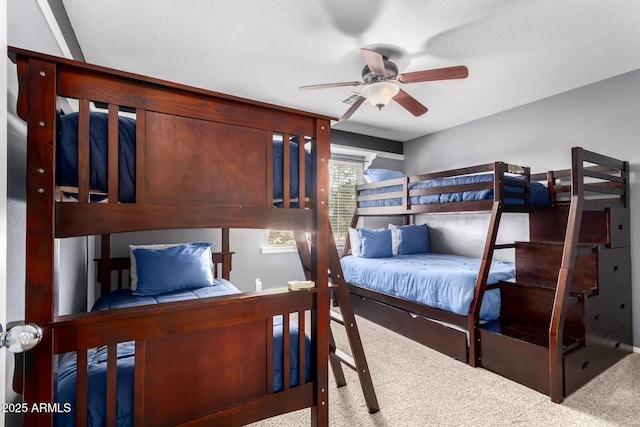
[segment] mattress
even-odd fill
[[[201,298],[236,294],[240,292],[235,286],[225,279],[217,278],[214,285],[185,291],[179,291],[153,296],[133,296],[130,290],[118,290],[102,296],[94,304],[93,310],[102,310]],[[117,426],[133,426],[134,363],[135,349],[134,341],[118,344],[117,354]],[[88,350],[88,375],[89,381],[88,412],[88,426],[102,426],[106,417],[106,404],[105,399],[107,359],[107,346]],[[55,400],[61,406],[70,403],[72,408],[75,408],[76,394],[76,353],[70,353],[60,357],[58,365]],[[283,390],[283,316],[276,316],[273,323],[274,354],[273,391]],[[290,386],[298,385],[299,358],[297,345],[290,345]],[[55,426],[75,426],[75,411],[59,412],[55,414]],[[309,382],[311,374],[311,355],[310,340],[306,336],[305,365],[305,378]],[[298,342],[298,328],[296,322],[291,322],[289,328],[291,342]]]
[[[58,133],[56,169],[56,182],[58,186],[78,187],[78,138],[77,134],[79,113],[71,113],[59,116],[57,125]],[[125,116],[119,116],[119,151],[118,158],[119,170],[118,183],[119,193],[118,200],[123,203],[135,203],[135,180],[136,174],[135,163],[136,120]],[[108,184],[108,114],[99,112],[92,112],[90,117],[90,189],[107,194]],[[274,199],[282,199],[284,178],[285,172],[283,166],[283,142],[281,138],[274,138],[273,144],[273,177]],[[289,140],[290,160],[290,199],[297,199],[299,192],[299,161],[298,137]],[[305,193],[307,197],[311,192],[311,153],[305,149]],[[106,197],[98,195],[92,195],[92,201],[98,201]]]
[[[369,258],[350,256],[342,257],[341,262],[345,280],[349,283],[401,298],[462,315],[467,317],[474,295],[475,285],[480,265],[480,259],[454,255],[427,253],[403,255],[386,258]],[[485,291],[480,310],[480,318],[488,321],[498,318],[500,311],[500,297],[499,288]],[[494,284],[501,280],[509,280],[515,277],[515,265],[510,262],[494,260],[491,266],[487,284]]]
[[[486,200],[493,200],[495,191],[491,188],[480,190],[447,192],[416,196],[410,196],[409,201],[410,205],[415,205],[458,202]],[[432,188],[487,182],[493,182],[494,173],[478,174],[447,178],[442,178],[426,181],[412,183],[408,185],[409,190]],[[539,182],[530,182],[531,194],[531,205],[550,205],[550,200],[547,188]],[[393,197],[358,202],[360,207],[401,206],[403,198]],[[379,195],[383,198],[385,193],[403,191],[402,184],[363,190],[360,195]],[[504,204],[512,205],[523,204],[523,198],[507,197]],[[524,191],[523,187],[509,184],[505,185],[506,191],[520,193]]]

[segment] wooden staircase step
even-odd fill
[[[330,313],[330,319],[342,325],[344,325],[344,320],[341,314],[342,313],[336,312],[338,311],[331,310]]]
[[[491,325],[481,326],[482,328],[498,334],[506,336],[544,348],[549,348],[549,328],[537,327],[529,323],[523,323],[506,320],[500,320],[496,322],[491,322]],[[584,346],[584,338],[563,334],[563,349],[564,353],[568,353],[580,347]]]
[[[351,356],[339,349],[335,349],[335,353],[334,351],[330,356],[330,357],[334,357],[352,369],[357,372],[357,368],[356,363],[352,356]]]

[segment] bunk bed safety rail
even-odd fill
[[[168,120],[168,115],[158,120],[152,112],[114,104],[106,104],[85,99],[78,99],[78,113],[62,114],[58,117],[57,177],[58,185],[58,201],[122,203],[145,203],[151,177],[144,175],[153,171],[159,159],[152,164],[148,161],[142,161],[149,152],[158,151],[154,146],[146,148],[146,144],[161,144],[154,141],[156,135],[155,130],[158,126],[167,126],[173,133],[162,135],[163,139],[174,138],[174,145],[184,145],[187,134],[199,134],[200,147],[190,147],[185,154],[174,147],[171,152],[171,167],[176,170],[173,179],[168,179],[166,184],[171,186],[176,197],[191,191],[191,183],[183,172],[185,166],[194,165],[192,156],[196,154],[214,157],[210,152],[223,154],[219,146],[224,139],[233,140],[235,150],[241,153],[248,151],[258,151],[264,154],[265,164],[251,173],[267,176],[261,181],[263,193],[274,196],[265,203],[280,207],[306,207],[310,191],[311,165],[310,143],[312,136],[299,135],[280,131],[249,131],[240,138],[239,130],[230,131],[220,125],[197,120],[190,124],[188,131],[176,131],[185,118],[174,124],[160,124]],[[257,201],[239,199],[237,204],[255,206]],[[151,202],[158,203],[177,202],[151,198]],[[195,203],[211,203],[210,199],[198,198]],[[103,107],[107,112],[97,111],[96,105]],[[210,184],[198,182],[199,186],[207,188]],[[220,185],[221,179],[215,179],[216,184]]]
[[[116,417],[116,397],[122,406],[123,387],[133,387],[132,409],[135,425],[172,425],[198,418],[213,420],[231,417],[236,421],[242,417],[243,423],[252,422],[251,404],[237,406],[237,402],[250,402],[301,387],[308,388],[307,392],[291,394],[293,408],[311,406],[313,389],[304,367],[310,356],[305,341],[306,318],[314,307],[319,289],[304,292],[274,291],[258,296],[254,294],[213,299],[181,302],[64,316],[57,321],[43,326],[44,333],[54,337],[54,353],[68,357],[75,355],[75,363],[64,367],[63,379],[69,368],[76,373],[72,399],[58,402],[62,408],[74,409],[77,426],[86,425],[87,407],[98,403],[87,402],[88,390],[96,384],[95,359],[106,358],[106,396],[107,424]],[[145,402],[158,402],[158,399],[189,400],[182,406],[198,409],[187,413],[176,411],[181,405],[173,406],[171,412],[163,410],[162,405],[148,406]],[[278,317],[283,329],[281,341],[274,341],[274,321]],[[216,381],[221,379],[227,384],[235,383],[244,385],[233,389],[216,387]],[[121,373],[122,364],[130,363],[134,373],[130,379]],[[297,342],[290,338],[290,320],[298,324]],[[292,363],[299,363],[298,378],[289,377]],[[274,388],[274,376],[268,373],[281,371],[281,384]],[[70,395],[59,390],[58,399],[67,399]],[[297,347],[295,360],[291,356],[291,347]],[[281,354],[281,360],[274,360],[274,355]],[[282,346],[274,353],[274,344]]]
[[[577,147],[580,160],[573,169],[556,170],[547,172],[546,177],[554,204],[565,204],[569,202],[576,182],[580,183],[585,201],[585,207],[605,208],[614,205],[621,205],[626,206],[628,202],[628,179],[629,169],[628,162],[620,160]],[[542,180],[545,175],[536,173],[533,178]]]
[[[482,211],[491,210],[493,201],[499,201],[515,210],[527,210],[531,202],[529,168],[502,162],[496,162],[481,165],[364,184],[357,186],[358,213],[362,215],[383,215],[390,214],[447,211]]]

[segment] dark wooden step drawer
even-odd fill
[[[578,389],[596,376],[602,371],[601,348],[601,343],[597,342],[578,349],[564,356],[563,360],[564,366],[564,395],[567,396]]]
[[[602,356],[603,370],[609,367],[624,357],[632,352],[632,327],[630,323],[618,329],[605,337],[602,341]]]
[[[592,296],[586,299],[587,322],[587,342],[590,336],[605,336],[627,324],[630,324],[632,320],[632,296],[630,286],[606,289],[600,294]]]
[[[612,248],[601,247],[598,256],[598,281],[600,290],[603,292],[611,288],[623,287],[625,286],[630,287],[631,283],[631,264],[630,251],[628,247]]]

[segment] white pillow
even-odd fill
[[[357,232],[358,231],[354,228],[349,227],[349,239],[350,243],[351,255],[357,257],[361,256],[360,251],[360,244]]]
[[[393,224],[389,224],[388,227],[391,231],[392,241],[392,253],[394,256],[398,255],[399,242],[397,226]]]
[[[177,246],[184,243],[172,243],[170,244],[160,244],[138,245],[129,245],[130,255],[130,288],[132,291],[136,290],[138,281],[136,259],[132,251],[139,248],[148,249],[164,249]]]

